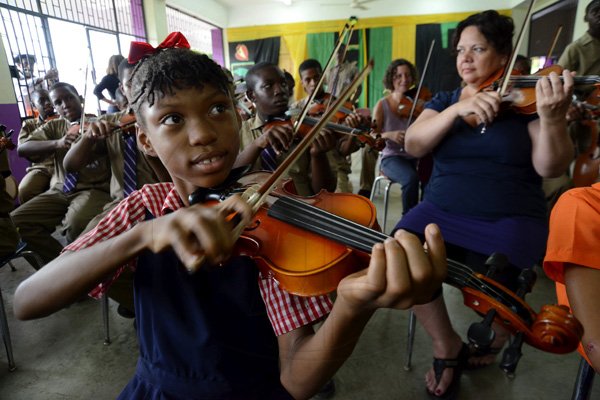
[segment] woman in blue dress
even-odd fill
[[[422,202],[403,217],[396,227],[418,233],[428,223],[435,222],[439,225],[448,248],[449,257],[462,261],[475,268],[484,268],[485,259],[493,252],[504,253],[510,262],[508,277],[500,277],[500,281],[510,285],[511,278],[524,268],[532,267],[543,255],[547,232],[546,209],[541,185],[542,177],[553,177],[564,173],[573,157],[573,146],[567,133],[566,112],[570,102],[573,85],[572,73],[563,71],[564,85],[556,74],[540,79],[536,85],[537,115],[523,115],[510,108],[506,108],[498,91],[482,89],[482,85],[495,73],[503,69],[510,59],[514,26],[510,18],[489,10],[469,17],[457,25],[453,46],[456,51],[456,68],[465,85],[451,92],[438,93],[406,133],[405,146],[407,152],[417,158],[433,151],[434,168]],[[427,389],[433,396],[447,398],[455,396],[462,368],[468,363],[474,366],[491,364],[496,354],[472,355],[452,326],[441,294],[428,304],[412,307],[418,319],[432,339],[434,364],[425,377]],[[496,336],[491,352],[496,353],[505,343],[509,333],[496,327]]]

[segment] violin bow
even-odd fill
[[[501,97],[504,97],[507,91],[510,80],[512,70],[515,64],[518,53],[518,49],[521,47],[524,37],[524,32],[530,20],[534,4],[536,0],[532,0],[529,6],[522,26],[519,33],[517,41],[514,47],[509,61],[505,67],[502,77],[502,82],[500,86],[497,90]],[[486,124],[481,129],[480,134],[484,134],[486,130]]]
[[[345,96],[347,96],[360,85],[373,68],[373,61],[371,60],[367,65],[355,78],[342,94],[323,115],[310,131],[272,173],[266,181],[259,186],[253,186],[249,188],[242,194],[242,198],[252,207],[252,215],[256,214],[274,188],[279,184],[291,167],[308,148],[316,138],[320,131],[339,109],[343,105]],[[186,267],[189,273],[195,273],[204,262],[206,256],[200,256],[194,264]],[[245,228],[243,224],[237,223],[232,232],[236,239],[240,237],[242,232]]]
[[[409,115],[408,119],[407,128],[411,124],[420,94],[423,84],[424,80],[430,61],[432,53],[435,43],[435,39],[433,39],[430,45],[429,51],[426,60],[420,79],[417,89],[415,97]]]
[[[551,46],[547,54],[546,58],[544,62],[543,68],[547,67],[549,64],[549,60],[551,60],[551,57],[558,40],[563,28],[563,25],[559,25],[556,32],[555,33],[553,41]]]
[[[534,5],[537,0],[532,0],[528,8],[523,24],[519,33],[518,38],[512,53],[510,59],[505,68],[502,79],[502,83],[500,87],[499,92],[502,98],[506,93],[510,80],[511,73],[516,61],[518,51],[522,44],[524,39],[524,32],[526,29],[530,20]]]
[[[294,126],[294,135],[296,135],[302,124],[302,122],[308,113],[310,105],[323,85],[325,80],[326,73],[330,68],[334,57],[338,51],[346,37],[351,35],[356,19],[352,19],[344,25],[338,37],[338,40],[323,70],[320,78],[312,94],[308,97]]]
[[[85,79],[83,95],[82,108],[82,113],[80,119],[80,124],[79,135],[82,136],[85,129],[84,127],[85,125],[85,105],[87,93],[88,83],[89,63],[89,59],[87,65],[86,63],[86,68],[84,78]]]

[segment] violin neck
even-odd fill
[[[340,133],[349,134],[364,133],[364,131],[360,129],[356,128],[352,128],[345,125],[328,122],[325,126],[325,128],[330,129],[336,132]],[[309,126],[315,126],[319,119],[312,117],[306,116],[303,122]]]
[[[525,88],[530,87],[535,87],[536,83],[541,77],[537,75],[515,75],[510,77],[510,83],[515,87],[521,87]],[[573,77],[575,86],[588,86],[600,83],[600,76],[596,75],[591,75],[587,76],[577,76]],[[563,77],[559,75],[559,79],[563,82]]]

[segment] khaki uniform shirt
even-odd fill
[[[45,122],[38,117],[24,120],[18,137],[18,143],[19,145],[25,142],[28,137],[37,129],[45,123]],[[37,161],[33,161],[30,166],[25,170],[28,172],[35,170],[40,170],[46,172],[49,176],[53,176],[54,162],[52,156],[49,156],[44,159]],[[52,186],[52,182],[50,186]]]
[[[587,32],[582,36],[570,44],[569,44],[559,59],[558,64],[567,69],[577,72],[577,75],[600,75],[600,40],[594,38]]]
[[[102,190],[108,193],[111,174],[110,165],[108,157],[104,154],[98,154],[94,153],[92,161],[82,169],[79,172],[77,183],[74,191],[78,191],[92,189]],[[24,139],[23,143],[33,140],[40,140],[44,141],[61,139],[66,133],[71,126],[68,120],[61,117],[50,121],[33,131],[29,137]],[[54,168],[53,178],[54,185],[51,187],[62,191],[63,182],[67,173],[64,168],[63,164],[63,160],[68,149],[57,149],[54,154],[53,158]]]
[[[111,173],[110,191],[111,197],[116,200],[122,200],[124,197],[124,150],[126,147],[125,140],[121,132],[118,132],[106,138],[106,147],[110,163]],[[157,183],[160,181],[148,163],[146,155],[137,148],[136,171],[136,188],[140,189],[143,185]],[[125,110],[117,113],[103,115],[99,119],[105,120],[118,125],[120,120],[128,112]]]
[[[309,196],[314,194],[312,190],[310,170],[310,155],[308,150],[302,155],[297,162],[292,165],[288,173],[288,175],[293,181],[299,195],[305,196]],[[265,123],[256,115],[252,118],[243,122],[240,132],[240,150],[244,149],[256,139],[262,135],[262,128]],[[263,169],[260,156],[252,166],[252,170],[259,170]],[[288,156],[289,151],[279,155],[278,162]]]

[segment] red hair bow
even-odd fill
[[[190,44],[181,32],[171,32],[166,38],[166,39],[155,48],[148,43],[136,41],[132,41],[130,45],[130,49],[128,57],[128,64],[134,64],[141,60],[143,57],[154,54],[162,49],[171,48],[181,48],[190,49]]]

